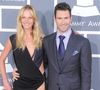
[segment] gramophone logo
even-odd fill
[[[92,16],[100,15],[100,14],[97,8],[94,4],[94,0],[77,0],[77,5],[75,6],[73,6],[72,11],[72,15],[85,17]]]

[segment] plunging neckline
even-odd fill
[[[33,50],[35,51],[33,51],[31,56],[29,49],[28,49],[26,45],[25,47],[30,57],[33,58],[35,57],[36,49]]]

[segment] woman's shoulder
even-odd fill
[[[12,34],[12,36],[11,34],[9,38],[13,48],[14,49],[16,45],[16,34]]]
[[[12,41],[16,41],[16,34],[12,34],[12,36],[11,34],[9,38],[12,43]]]
[[[10,34],[10,39],[16,38],[16,34],[12,34],[11,36]]]

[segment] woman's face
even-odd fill
[[[34,22],[32,15],[30,11],[31,10],[25,10],[23,13],[22,17],[21,18],[21,22],[24,30],[32,30],[32,29]]]

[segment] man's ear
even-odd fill
[[[75,31],[74,32],[76,35],[80,35],[79,32]]]

